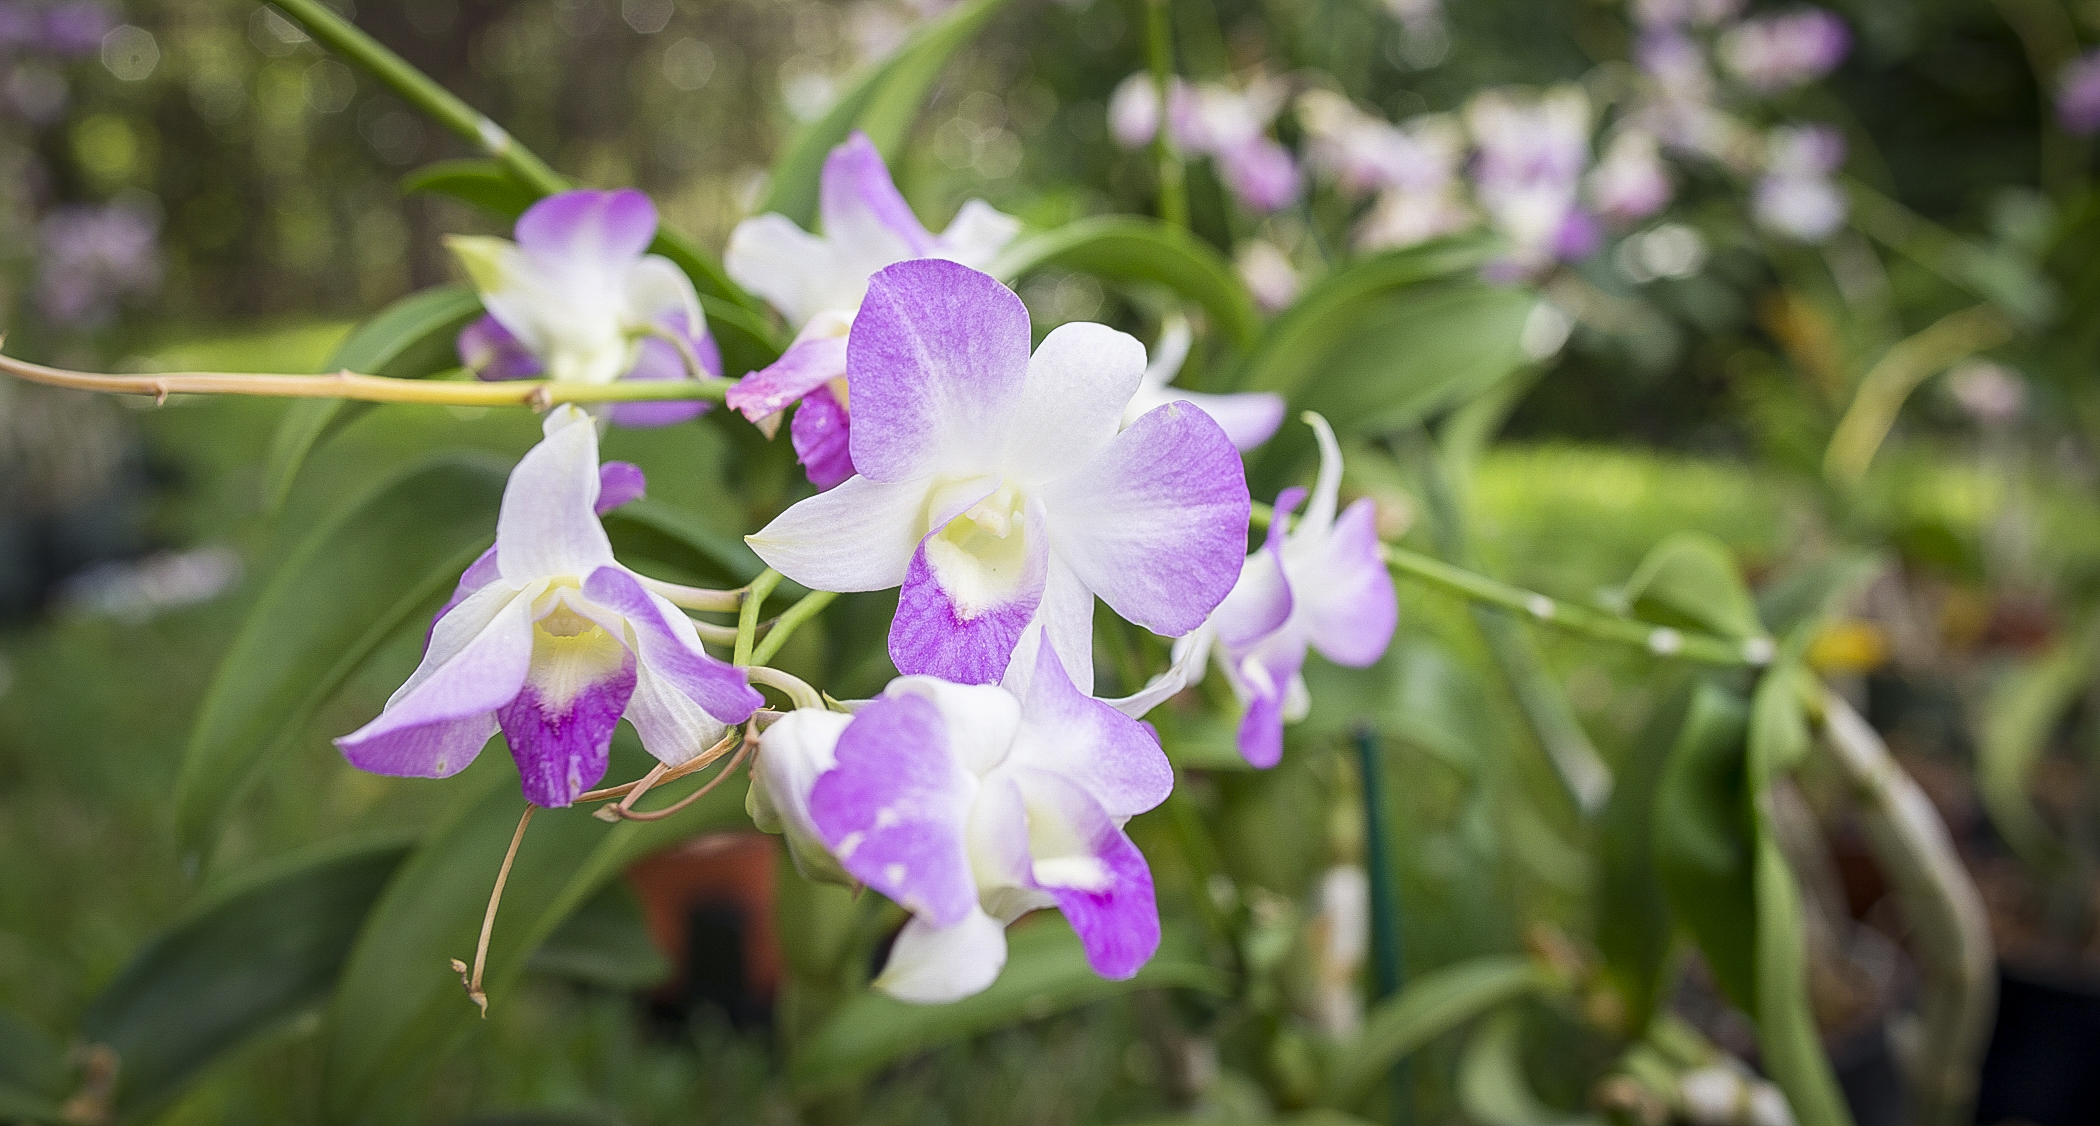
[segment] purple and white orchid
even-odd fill
[[[1472,175],[1476,197],[1496,227],[1513,244],[1510,257],[1497,272],[1521,276],[1535,272],[1554,261],[1578,260],[1595,251],[1600,240],[1594,219],[1580,206],[1581,177],[1589,161],[1591,106],[1580,87],[1562,86],[1533,97],[1500,88],[1475,95],[1463,113],[1477,151]]]
[[[1463,130],[1448,114],[1424,114],[1397,125],[1373,117],[1333,92],[1314,90],[1300,96],[1297,115],[1311,140],[1314,161],[1336,178],[1339,188],[1352,196],[1376,190],[1376,201],[1356,230],[1355,244],[1365,250],[1404,248],[1467,228],[1478,218],[1462,195],[1460,174],[1467,146]]]
[[[728,394],[727,403],[754,422],[765,422],[797,402],[803,403],[791,422],[791,440],[813,484],[829,490],[852,476],[846,340],[872,275],[887,266],[910,259],[939,258],[982,269],[1019,233],[1019,222],[977,199],[965,203],[949,227],[937,237],[926,230],[899,193],[879,152],[865,134],[857,132],[828,155],[822,174],[819,207],[822,236],[805,232],[784,216],[770,213],[741,222],[732,234],[724,259],[725,270],[741,285],[768,301],[798,333],[793,343],[774,364],[745,378]]]
[[[1092,690],[1092,604],[1097,595],[1125,618],[1166,637],[1197,628],[1231,588],[1239,567],[1250,503],[1238,454],[1220,426],[1198,408],[1171,401],[1122,428],[1123,410],[1144,379],[1143,345],[1098,323],[1070,323],[1051,332],[1031,357],[1029,317],[1019,297],[995,279],[953,262],[925,259],[892,265],[872,278],[847,344],[854,413],[849,448],[858,476],[790,508],[746,542],[774,569],[813,590],[858,591],[903,588],[888,643],[898,669],[970,684],[998,683],[1034,631],[1047,636],[1076,685]]]
[[[1845,160],[1846,142],[1837,129],[1827,126],[1788,126],[1772,129],[1766,144],[1765,172],[1755,186],[1752,200],[1753,212],[1761,227],[1798,242],[1817,243],[1829,237],[1843,225],[1849,211],[1845,195],[1833,178]]]
[[[1185,402],[1198,408],[1215,420],[1233,445],[1243,452],[1254,449],[1270,439],[1282,422],[1285,403],[1281,396],[1265,392],[1219,394],[1187,391],[1170,386],[1187,359],[1194,339],[1188,320],[1177,315],[1167,319],[1139,385],[1123,412],[1123,426],[1133,425],[1150,411],[1173,402]]]
[[[543,807],[567,806],[604,776],[613,731],[622,718],[633,724],[649,754],[672,766],[692,759],[753,713],[762,702],[742,671],[706,654],[691,620],[614,559],[599,513],[641,493],[641,471],[619,462],[599,467],[597,426],[580,408],[565,404],[548,414],[543,440],[521,459],[504,490],[495,545],[471,566],[433,625],[421,664],[371,723],[335,742],[359,769],[395,776],[446,777],[467,767],[499,728],[507,738],[528,801]]]
[[[912,912],[874,986],[893,996],[917,1003],[944,1003],[982,991],[996,979],[1006,959],[1005,926],[1028,911],[1055,906],[1070,922],[1094,971],[1113,980],[1132,977],[1157,950],[1160,928],[1149,866],[1122,828],[1129,818],[1164,802],[1173,785],[1172,767],[1145,727],[1075,687],[1046,639],[1026,685],[962,685],[927,676],[903,676],[852,715],[809,709],[794,710],[764,732],[749,805],[760,828],[784,833],[805,873],[842,875],[875,889]]]
[[[1266,213],[1280,209],[1296,199],[1301,188],[1299,170],[1289,151],[1266,133],[1287,99],[1287,86],[1280,80],[1261,75],[1240,89],[1212,83],[1192,84],[1177,78],[1170,83],[1163,115],[1156,82],[1149,73],[1141,72],[1127,77],[1112,95],[1108,113],[1111,133],[1123,148],[1137,148],[1152,141],[1164,123],[1174,148],[1185,154],[1210,156],[1227,188],[1248,208]]]
[[[1725,33],[1718,42],[1718,56],[1729,73],[1755,93],[1769,96],[1797,88],[1826,75],[1841,63],[1851,48],[1850,32],[1842,19],[1830,11],[1812,8],[1793,12],[1747,20]]]
[[[463,363],[484,380],[540,378],[601,384],[622,380],[677,380],[721,375],[721,360],[691,281],[669,259],[646,253],[658,225],[654,206],[643,192],[628,189],[615,191],[570,191],[543,198],[518,218],[515,242],[491,237],[454,236],[446,241],[481,294],[487,314],[462,330],[457,345]],[[710,408],[706,402],[627,402],[607,406],[608,420],[623,426],[661,426],[689,420]]]
[[[1343,466],[1338,443],[1323,417],[1309,411],[1303,418],[1315,431],[1322,459],[1307,511],[1286,534],[1291,515],[1309,496],[1303,487],[1286,488],[1278,497],[1265,545],[1248,558],[1232,591],[1202,629],[1176,642],[1173,666],[1144,689],[1112,704],[1136,717],[1200,679],[1213,652],[1231,688],[1246,709],[1237,734],[1240,752],[1251,765],[1267,769],[1281,760],[1284,725],[1308,715],[1311,700],[1301,671],[1309,649],[1340,665],[1362,667],[1375,663],[1385,652],[1397,625],[1397,600],[1377,532],[1375,501],[1363,497],[1336,514]]]

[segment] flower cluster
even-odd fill
[[[1108,112],[1112,135],[1124,148],[1136,148],[1152,142],[1164,125],[1169,143],[1181,153],[1211,157],[1224,184],[1245,207],[1262,212],[1276,211],[1297,199],[1301,189],[1299,170],[1289,151],[1267,133],[1287,99],[1287,87],[1280,79],[1259,76],[1242,88],[1210,83],[1194,84],[1178,79],[1169,82],[1163,113],[1158,84],[1147,72],[1128,76],[1113,93]]]
[[[532,805],[569,806],[604,776],[613,731],[625,719],[664,766],[696,768],[742,724],[759,745],[749,806],[760,827],[783,832],[804,872],[875,888],[912,912],[877,985],[902,999],[942,1002],[986,988],[1004,965],[1006,924],[1039,907],[1063,912],[1099,974],[1132,976],[1158,947],[1160,928],[1149,867],[1123,826],[1168,797],[1174,772],[1143,713],[1201,677],[1212,652],[1245,708],[1242,745],[1257,767],[1279,761],[1284,722],[1305,715],[1307,651],[1353,666],[1377,660],[1394,630],[1394,598],[1366,500],[1337,513],[1340,454],[1326,423],[1311,415],[1323,455],[1310,509],[1285,531],[1306,490],[1285,491],[1260,551],[1245,554],[1252,508],[1239,453],[1265,442],[1282,421],[1280,396],[1200,394],[1171,386],[1193,342],[1188,322],[1170,317],[1152,358],[1136,339],[1101,324],[1063,324],[1033,347],[1029,313],[1011,289],[976,268],[1014,233],[1013,221],[974,203],[938,238],[917,225],[867,138],[856,136],[833,152],[824,172],[821,238],[769,214],[738,228],[732,267],[801,330],[787,355],[735,385],[728,402],[759,422],[796,403],[797,448],[818,489],[746,540],[772,569],[816,592],[900,590],[888,646],[899,676],[873,701],[833,706],[803,685],[787,714],[767,711],[752,683],[795,686],[793,678],[725,663],[704,649],[701,629],[665,597],[681,593],[616,561],[599,517],[642,493],[638,468],[598,459],[599,422],[674,422],[558,407],[506,486],[494,545],[470,567],[432,625],[421,664],[371,723],[337,742],[352,764],[384,774],[439,778],[460,771],[500,731]],[[719,370],[691,286],[648,253],[655,213],[638,193],[575,191],[545,199],[519,219],[516,241],[454,239],[488,312],[461,335],[461,354],[483,379],[539,375],[597,383]],[[1094,602],[1173,643],[1168,671],[1125,700],[1094,698]],[[819,443],[800,425],[816,403],[837,414]]]
[[[122,201],[105,205],[65,205],[52,210],[38,224],[39,241],[37,307],[47,317],[60,325],[94,327],[114,316],[120,300],[152,293],[160,284],[162,268],[157,217],[141,207]]]

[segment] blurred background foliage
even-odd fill
[[[2024,979],[2091,983],[2100,971],[2100,697],[2093,696],[2100,516],[2096,509],[2091,152],[2049,123],[2056,70],[2100,31],[2100,6],[2044,0],[1843,0],[1855,50],[1828,80],[1787,95],[1782,110],[1838,125],[1850,145],[1855,222],[1818,247],[1783,243],[1743,220],[1739,182],[1685,169],[1669,219],[1544,282],[1573,333],[1521,371],[1477,458],[1452,459],[1458,509],[1439,515],[1429,439],[1417,425],[1351,437],[1349,491],[1377,497],[1389,536],[1433,551],[1443,530],[1499,578],[1576,603],[1608,603],[1659,542],[1696,531],[1726,547],[1771,611],[1816,570],[1865,560],[1809,652],[1816,670],[1857,701],[1935,802],[1985,895],[2000,955]],[[668,1122],[1131,1123],[1194,1112],[1231,1123],[1310,1103],[1306,1044],[1324,1023],[1322,882],[1366,860],[1357,721],[1378,729],[1408,977],[1491,952],[1582,964],[1601,919],[1589,825],[1463,604],[1403,582],[1401,638],[1374,670],[1316,670],[1318,709],[1273,777],[1220,768],[1219,734],[1168,716],[1230,895],[1187,862],[1186,828],[1165,810],[1133,826],[1159,873],[1163,915],[1185,925],[1230,908],[1244,993],[1149,990],[1094,1003],[1020,1005],[1012,1026],[888,1060],[859,1093],[812,1094],[780,1046],[821,1003],[782,986],[778,1015],[678,994],[585,972],[532,973],[415,1091],[413,1120]],[[265,506],[262,469],[280,403],[179,400],[153,411],[7,383],[0,403],[0,1006],[58,1043],[145,943],[244,869],[314,842],[427,829],[457,803],[441,784],[373,778],[347,768],[324,742],[374,712],[420,643],[405,629],[308,720],[297,746],[234,810],[208,872],[185,865],[169,803],[193,711],[259,588],[331,511],[399,464],[440,443],[515,457],[537,434],[530,418],[462,409],[379,408],[323,448],[280,509]],[[11,350],[93,370],[321,370],[352,324],[408,292],[454,278],[440,235],[503,229],[464,203],[400,187],[407,172],[466,149],[270,9],[225,0],[11,3],[0,41],[0,298]],[[785,139],[940,6],[927,0],[358,0],[340,11],[582,182],[647,188],[672,227],[713,248],[756,204]],[[948,68],[895,165],[906,195],[935,225],[974,195],[1044,230],[1086,215],[1155,211],[1151,155],[1117,148],[1106,125],[1108,91],[1144,64],[1143,5],[1116,0],[1016,0]],[[1606,84],[1633,51],[1623,6],[1601,0],[1471,0],[1427,32],[1364,0],[1175,0],[1182,69],[1196,79],[1272,71],[1340,87],[1392,118],[1452,108],[1487,85]],[[1796,795],[1831,843],[1806,885],[1864,933],[1821,969],[1866,985],[1822,984],[1818,1012],[1848,1084],[1875,1081],[1847,1046],[1917,986],[1909,942],[1836,778],[1806,769]],[[1980,299],[2016,327],[2005,345],[1923,382],[1856,480],[1825,470],[1834,432],[1888,348]],[[1624,769],[1685,678],[1646,654],[1540,633],[1542,657],[1603,762]],[[311,1014],[219,1062],[160,1117],[181,1123],[304,1121],[320,1101],[327,1044]],[[612,435],[606,454],[646,465],[654,498],[725,536],[757,526],[736,496],[744,451],[705,425]],[[1609,1021],[1569,1003],[1515,1008],[1540,1123],[1590,1113]],[[1228,254],[1255,237],[1291,248],[1310,275],[1342,202],[1254,219],[1198,164],[1189,173],[1194,230]],[[1437,1123],[1483,1119],[1462,1078],[1489,1057],[1481,1033],[1435,1041],[1373,1109]],[[1045,270],[1022,287],[1039,326],[1098,318],[1150,337],[1160,302],[1079,272]],[[1753,1055],[1756,1043],[1696,966],[1672,981],[1675,1008],[1724,1049]],[[815,629],[788,652],[842,696],[881,683],[886,663],[847,660]],[[1285,445],[1255,473],[1270,488],[1303,470],[1302,450]],[[844,638],[881,607],[845,601],[827,629]]]

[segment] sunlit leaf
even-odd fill
[[[392,838],[330,846],[273,864],[234,885],[149,942],[88,1008],[81,1030],[90,1042],[111,1047],[118,1055],[117,1107],[128,1117],[145,1113],[170,1101],[208,1064],[267,1030],[325,1000],[368,910],[410,847],[406,839]]]
[[[927,22],[900,49],[845,91],[822,117],[804,126],[774,163],[769,190],[760,211],[780,213],[807,230],[815,224],[822,165],[830,152],[856,129],[864,130],[884,157],[894,162],[906,135],[951,56],[977,34],[1007,0],[970,0]]]
[[[1084,272],[1114,281],[1136,281],[1160,284],[1207,310],[1220,328],[1241,348],[1252,347],[1260,331],[1259,315],[1231,263],[1213,247],[1182,231],[1155,220],[1129,216],[1104,216],[1077,221],[1021,240],[1007,250],[991,268],[994,275],[1013,281],[1041,268],[1058,267]]]
[[[271,760],[300,743],[314,714],[385,641],[412,619],[434,608],[490,538],[506,475],[505,466],[482,455],[441,454],[408,466],[373,486],[307,537],[267,583],[221,662],[194,721],[175,795],[175,822],[183,849],[194,859],[208,854],[230,811]]]
[[[1344,1108],[1356,1105],[1395,1064],[1434,1039],[1511,1000],[1552,987],[1553,977],[1545,968],[1529,959],[1511,956],[1486,956],[1446,966],[1419,976],[1400,993],[1372,1008],[1357,1039],[1339,1047],[1322,1102]]]
[[[466,286],[446,285],[424,290],[397,301],[353,331],[330,358],[328,369],[399,378],[424,378],[460,367],[455,343],[459,330],[482,311],[478,296]],[[312,450],[375,404],[326,399],[292,400],[272,437],[266,457],[263,488],[267,507],[280,508]]]
[[[925,1049],[1143,988],[1180,988],[1222,993],[1228,988],[1224,976],[1180,944],[1168,942],[1134,979],[1118,982],[1102,979],[1088,966],[1076,936],[1061,919],[1047,914],[1010,930],[1008,961],[998,980],[981,994],[945,1005],[913,1005],[869,991],[846,1001],[799,1047],[789,1065],[790,1082],[808,1094],[848,1084],[888,1064]]]

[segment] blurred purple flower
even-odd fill
[[[44,218],[39,227],[40,259],[36,301],[41,311],[53,321],[66,326],[88,326],[102,322],[114,315],[119,298],[150,293],[158,286],[161,274],[157,219],[135,207],[120,203],[107,205],[71,205],[58,208]]]
[[[1846,146],[1842,135],[1830,126],[1785,126],[1773,130],[1767,141],[1765,172],[1753,191],[1752,208],[1758,223],[1775,233],[1800,242],[1821,242],[1842,226],[1848,211],[1845,195],[1831,177],[1844,162]]]
[[[1564,86],[1534,97],[1507,90],[1490,90],[1475,96],[1465,109],[1465,120],[1477,148],[1472,174],[1476,197],[1496,227],[1512,244],[1509,268],[1518,274],[1535,270],[1553,259],[1594,251],[1596,239],[1584,236],[1577,216],[1579,187],[1589,156],[1590,104],[1578,87]]]
[[[1170,85],[1163,116],[1156,86],[1150,75],[1142,72],[1127,77],[1113,94],[1108,111],[1110,131],[1120,146],[1133,149],[1153,141],[1164,122],[1174,148],[1188,155],[1211,155],[1226,186],[1243,205],[1258,211],[1275,211],[1295,199],[1301,188],[1299,170],[1289,151],[1265,134],[1286,99],[1284,83],[1264,76],[1240,90],[1217,84],[1192,85],[1176,78]]]
[[[1745,21],[1722,36],[1718,44],[1719,57],[1728,71],[1752,90],[1767,95],[1780,93],[1816,80],[1833,70],[1849,52],[1852,37],[1841,18],[1826,10],[1811,8],[1794,12]]]
[[[1634,0],[1632,6],[1635,23],[1645,27],[1713,26],[1731,19],[1743,8],[1742,0]]]
[[[2088,136],[2100,131],[2100,49],[2086,53],[2063,68],[2059,80],[2056,107],[2059,122],[2066,131],[2077,136]]]
[[[0,3],[0,51],[10,51],[35,44],[42,26],[38,10],[33,6],[20,0],[6,0]]]
[[[1587,184],[1591,202],[1604,218],[1621,225],[1636,223],[1660,211],[1671,200],[1673,189],[1669,176],[1660,158],[1656,137],[1642,130],[1626,128],[1609,143],[1603,158],[1589,174]]]

